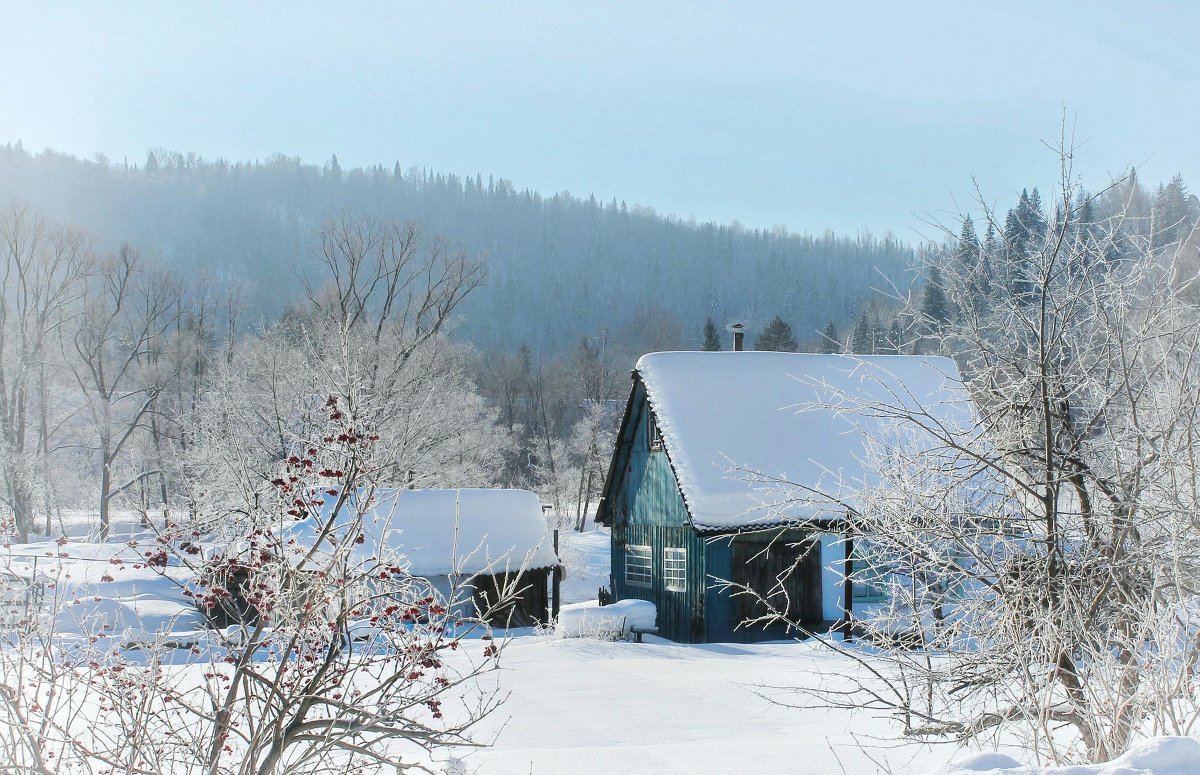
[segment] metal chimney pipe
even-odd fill
[[[736,323],[730,327],[733,333],[733,351],[742,351],[744,348],[743,344],[744,336],[744,325],[740,323]]]

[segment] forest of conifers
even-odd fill
[[[660,215],[650,208],[563,193],[546,196],[491,177],[444,174],[399,164],[344,171],[335,160],[316,166],[281,154],[253,164],[206,161],[193,156],[156,150],[135,165],[82,159],[49,151],[33,154],[12,144],[0,147],[0,202],[18,198],[53,220],[83,228],[106,250],[127,242],[183,271],[199,271],[242,284],[251,310],[271,318],[302,293],[294,274],[309,272],[317,234],[325,219],[341,213],[420,223],[425,234],[438,235],[487,262],[487,281],[463,305],[459,334],[481,349],[514,351],[526,343],[537,356],[555,354],[606,331],[634,355],[644,350],[700,346],[701,327],[708,316],[721,324],[743,321],[754,331],[777,314],[789,322],[802,345],[813,341],[829,319],[841,326],[852,321],[871,289],[913,286],[914,249],[891,235],[811,235],[698,222]]]

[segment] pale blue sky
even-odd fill
[[[1084,140],[1079,169],[1096,186],[1131,163],[1143,163],[1143,180],[1163,180],[1178,170],[1200,191],[1200,82],[1196,50],[1200,3],[727,3],[593,3],[527,2],[509,4],[355,3],[351,11],[300,3],[238,5],[207,3],[26,4],[0,0],[5,42],[0,47],[0,142],[22,139],[27,146],[141,162],[151,146],[235,159],[262,158],[276,150],[319,163],[335,152],[344,167],[378,162],[508,177],[520,187],[628,200],[687,217],[807,230],[894,229],[903,239],[930,232],[919,221],[969,203],[973,175],[991,200],[1006,208],[1023,185],[1053,182],[1056,162],[1041,143],[1056,138],[1065,104]]]

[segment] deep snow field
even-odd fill
[[[658,775],[923,773],[942,775],[1180,775],[1200,772],[1200,741],[1183,738],[1151,740],[1107,766],[1038,769],[1022,751],[974,752],[947,745],[896,744],[896,728],[886,719],[817,708],[791,687],[837,686],[857,666],[813,643],[679,645],[649,636],[644,644],[561,637],[521,629],[504,646],[501,669],[484,677],[508,696],[503,706],[477,729],[479,739],[490,747],[447,754],[440,765],[448,772],[506,775],[607,775],[611,773],[654,773]],[[81,540],[10,547],[3,562],[10,568],[30,567],[37,556],[38,573],[57,577],[64,607],[59,619],[60,632],[70,638],[73,613],[102,614],[122,637],[136,639],[137,631],[171,630],[184,639],[200,627],[200,619],[179,593],[179,586],[149,570],[111,564],[112,557],[136,557],[123,540],[137,536],[135,527],[125,526],[121,540],[102,545]],[[581,534],[563,533],[561,555],[572,570],[562,587],[564,603],[592,600],[608,575],[608,534],[597,531]],[[460,659],[486,647],[483,641],[473,641]]]
[[[495,746],[465,757],[473,770],[482,773],[575,773],[583,775],[614,773],[732,773],[744,768],[751,773],[923,772],[950,759],[953,749],[879,749],[870,735],[883,731],[879,723],[820,710],[793,710],[771,703],[759,693],[788,697],[764,686],[810,684],[845,667],[838,659],[804,644],[682,646],[663,641],[642,644],[531,637],[513,640],[504,653],[500,683],[512,692],[498,715],[512,716],[499,732]]]

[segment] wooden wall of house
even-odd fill
[[[474,612],[491,612],[487,619],[492,626],[507,627],[527,627],[548,622],[550,601],[548,589],[551,567],[499,574],[482,574],[471,579],[469,585]],[[501,590],[516,592],[516,596],[507,606],[495,607],[493,602],[502,598]]]
[[[706,544],[688,524],[687,511],[665,452],[650,450],[647,440],[646,405],[643,392],[634,399],[637,415],[630,425],[629,449],[625,458],[623,474],[624,486],[619,489],[614,507],[611,550],[613,589],[617,599],[645,599],[657,604],[659,635],[680,642],[704,641],[704,610],[706,579]],[[651,546],[652,584],[648,587],[626,583],[626,547],[630,544]],[[686,583],[681,591],[666,589],[664,549],[668,547],[686,549]]]
[[[654,602],[657,608],[659,635],[674,641],[688,643],[705,641],[705,558],[706,548],[703,540],[689,527],[675,527],[659,525],[629,524],[622,527],[619,536],[615,528],[613,542],[614,562],[619,554],[620,562],[614,565],[615,590],[619,599],[637,598]],[[624,562],[626,544],[646,545],[651,547],[653,585],[649,587],[626,584]],[[664,580],[664,551],[666,547],[683,548],[687,551],[686,583],[681,590],[667,589]]]
[[[721,536],[708,539],[706,543],[706,567],[710,578],[706,591],[705,605],[706,617],[706,628],[705,637],[707,642],[737,642],[745,637],[744,631],[737,631],[733,613],[733,606],[729,590],[722,589],[716,580],[728,580],[732,578],[732,550],[730,544],[731,536]]]

